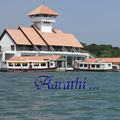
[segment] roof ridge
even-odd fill
[[[14,43],[17,44],[22,45],[23,43],[23,38],[26,42],[27,39],[27,45],[31,45],[31,44],[21,31],[18,29],[5,29],[2,34],[1,38],[1,40],[5,33],[6,34],[7,33]],[[18,38],[19,35],[22,36],[22,43],[19,38],[19,41],[15,39]]]
[[[32,27],[38,34],[47,45],[50,46],[46,41],[42,35],[41,36],[40,32],[38,32],[37,28],[33,25]]]
[[[18,27],[18,28],[24,35],[31,44],[32,45],[34,45],[28,37],[24,32],[22,29],[22,27]]]

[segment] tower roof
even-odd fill
[[[49,15],[58,16],[59,14],[53,10],[44,5],[42,5],[38,7],[29,13],[28,12],[28,16],[37,15],[41,14],[45,14]]]

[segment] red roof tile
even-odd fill
[[[36,45],[45,46],[49,45],[54,46],[61,46],[74,47],[83,48],[83,47],[80,42],[76,39],[74,35],[71,34],[67,34],[60,31],[62,30],[55,30],[55,32],[51,33],[44,33],[39,31],[41,30],[38,30],[38,29],[34,27],[35,28],[31,27],[19,27],[19,29],[8,29],[7,31],[9,34],[12,39],[13,37],[13,41],[14,40],[16,44],[25,45],[33,45],[31,44]]]
[[[21,45],[31,45],[31,44],[21,31],[16,29],[6,29],[6,30],[11,37],[14,41],[16,44]]]
[[[31,12],[27,15],[29,16],[41,14],[45,14],[49,15],[58,16],[59,14],[53,10],[44,5],[42,5],[40,6],[32,11],[33,12]]]
[[[87,62],[105,62],[118,63],[120,64],[120,58],[89,58],[91,59],[86,59]]]
[[[46,44],[36,31],[35,32],[34,28],[30,27],[20,27],[20,28],[28,38],[31,42],[32,44],[37,45],[41,45],[46,46]]]
[[[63,56],[56,55],[53,55],[49,56],[25,56],[17,57],[13,57],[8,60],[8,62],[11,61],[24,61],[22,62],[29,61],[43,61],[54,60],[54,61],[62,57]]]
[[[75,36],[71,34],[67,34],[62,32],[52,33],[44,33],[39,31],[41,30],[39,30],[36,28],[35,28],[41,35],[48,44],[48,45],[57,46],[61,46],[76,47],[83,48],[83,47],[80,43],[75,37]]]

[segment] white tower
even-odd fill
[[[42,5],[40,6],[28,14],[28,15],[32,20],[32,21],[37,27],[41,32],[45,32],[52,33],[52,23],[56,22],[55,19],[59,14],[51,9],[44,5]]]

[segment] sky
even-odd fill
[[[79,41],[88,44],[93,44],[91,43],[100,44],[109,44],[115,46],[120,47],[120,0],[1,0],[0,7],[0,34],[2,33],[4,29],[9,28],[18,28],[18,26],[30,26],[32,21],[28,18],[27,13],[28,13],[35,8],[42,4],[44,4],[51,8],[60,14],[60,16],[56,19],[56,23],[54,24],[54,28],[58,28],[63,30],[65,32],[74,34]]]

